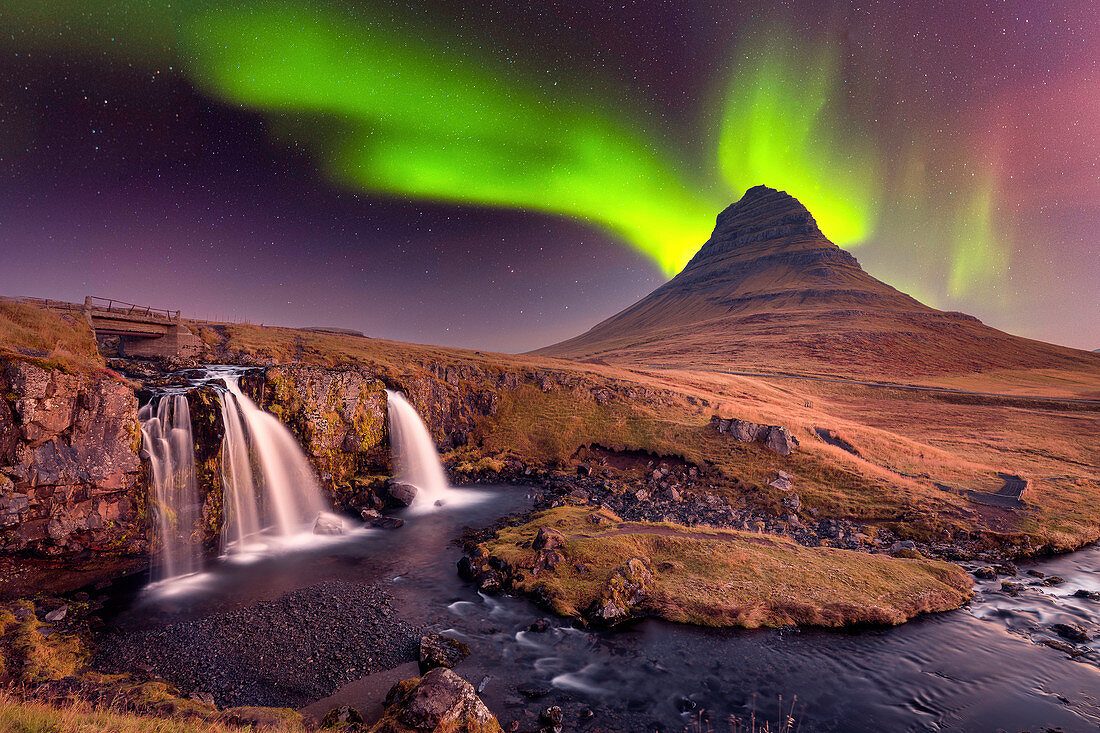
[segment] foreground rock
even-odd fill
[[[408,680],[395,685],[386,698],[386,709],[384,717],[371,729],[372,733],[411,733],[415,731],[445,731],[449,733],[495,733],[503,731],[497,720],[480,699],[471,685],[449,669],[437,667],[420,678]]]
[[[857,624],[899,624],[921,613],[956,609],[972,597],[972,583],[966,570],[949,563],[924,559],[910,559],[823,547],[804,547],[782,537],[747,532],[640,522],[625,522],[605,508],[596,512],[584,507],[560,507],[534,515],[526,524],[500,529],[493,538],[472,547],[460,563],[460,573],[487,591],[505,589],[524,594],[558,613],[593,626],[613,626],[650,616],[709,626],[778,626],[791,624],[833,627]]]
[[[0,359],[0,551],[28,551],[47,556],[68,555],[86,550],[140,552],[144,549],[144,526],[139,517],[140,433],[137,417],[137,400],[130,386],[104,373],[68,373],[59,369],[45,369],[28,361]]]
[[[422,637],[420,642],[419,667],[422,674],[434,668],[451,668],[470,655],[470,649],[465,643],[439,634],[433,633]]]

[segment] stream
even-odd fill
[[[504,727],[519,720],[519,730],[537,730],[539,711],[552,704],[563,707],[566,731],[736,731],[767,722],[774,732],[784,715],[793,714],[797,731],[1083,731],[1100,729],[1100,669],[1092,641],[1077,645],[1084,653],[1075,659],[1038,641],[1057,638],[1049,626],[1072,621],[1095,633],[1100,629],[1100,601],[1072,595],[1079,589],[1100,591],[1100,548],[1020,566],[1021,592],[1017,598],[1000,591],[1001,578],[978,582],[976,600],[961,610],[923,617],[899,627],[835,631],[806,629],[716,630],[647,621],[617,632],[591,632],[554,617],[544,633],[527,630],[533,621],[548,614],[523,598],[483,596],[457,576],[458,538],[466,527],[479,528],[531,506],[530,490],[519,486],[462,490],[466,499],[429,513],[407,516],[404,527],[394,530],[361,529],[305,549],[249,562],[221,562],[169,593],[143,593],[132,588],[115,590],[107,633],[138,644],[142,630],[252,607],[328,581],[375,586],[389,594],[403,623],[445,633],[468,643],[473,653],[454,670],[473,684]],[[302,710],[319,718],[336,705],[349,704],[377,718],[381,700],[393,682],[418,675],[414,662],[352,680]],[[1066,578],[1062,585],[1046,586],[1027,569]],[[338,633],[321,622],[312,634]]]

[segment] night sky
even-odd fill
[[[1009,332],[1087,349],[1100,348],[1100,17],[1094,0],[971,2],[531,2],[333,3],[286,0],[281,2],[0,0],[0,294],[82,300],[88,293],[183,310],[185,316],[296,326],[339,326],[399,340],[520,352],[574,335],[643,296],[681,268],[706,238],[719,211],[756,183],[786,189],[810,208],[827,236],[852,251],[870,273],[938,308],[965,311]]]

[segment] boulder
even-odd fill
[[[1057,623],[1052,625],[1051,629],[1060,636],[1075,642],[1084,642],[1088,641],[1092,638],[1083,627],[1075,623]]]
[[[786,428],[779,426],[770,426],[764,440],[765,447],[780,455],[788,455],[798,447],[798,441]]]
[[[422,636],[420,641],[419,658],[419,667],[422,674],[434,668],[451,668],[470,655],[470,650],[466,643],[435,633]]]
[[[360,512],[361,517],[368,526],[386,529],[395,529],[404,526],[404,520],[400,518],[383,515],[375,509],[362,509]]]
[[[436,667],[417,680],[407,680],[396,685],[387,696],[387,707],[384,717],[371,729],[372,733],[407,733],[443,730],[453,733],[502,733],[499,723],[480,699],[471,685],[449,669]]]
[[[331,536],[344,534],[344,525],[342,520],[333,514],[322,513],[318,515],[313,528],[313,533],[319,535],[329,535]]]
[[[585,614],[588,619],[600,625],[615,625],[641,616],[640,604],[647,598],[654,579],[653,573],[646,560],[635,556],[623,564],[613,573],[601,595],[594,601]]]
[[[532,548],[536,550],[553,550],[563,547],[565,543],[565,538],[559,531],[546,527],[542,527],[538,531],[532,543]]]
[[[738,419],[722,419],[716,415],[711,418],[710,424],[717,432],[729,435],[740,442],[756,442],[761,443],[770,450],[781,455],[788,455],[798,447],[798,441],[787,428],[776,425],[765,425]]]
[[[356,709],[346,705],[342,705],[329,711],[321,721],[320,728],[323,729],[345,727],[355,724],[362,725],[365,721],[360,712]]]
[[[790,491],[792,488],[791,475],[782,471],[778,471],[776,475],[772,480],[768,482],[768,485],[783,491]]]
[[[742,442],[754,442],[761,439],[768,432],[768,427],[763,425],[737,419],[733,419],[730,423],[728,432],[736,439]]]
[[[413,503],[418,491],[417,487],[411,484],[393,481],[389,483],[386,490],[387,503],[392,506],[397,508],[408,507]]]

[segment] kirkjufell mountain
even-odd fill
[[[1018,337],[988,327],[970,315],[934,309],[867,274],[852,255],[826,239],[806,206],[785,192],[757,185],[719,215],[712,236],[679,274],[641,300],[579,336],[532,352],[540,355],[581,360],[674,367],[742,368],[889,376],[925,375],[985,371],[1001,368],[1044,368],[1096,369],[1100,362],[1090,353]]]

